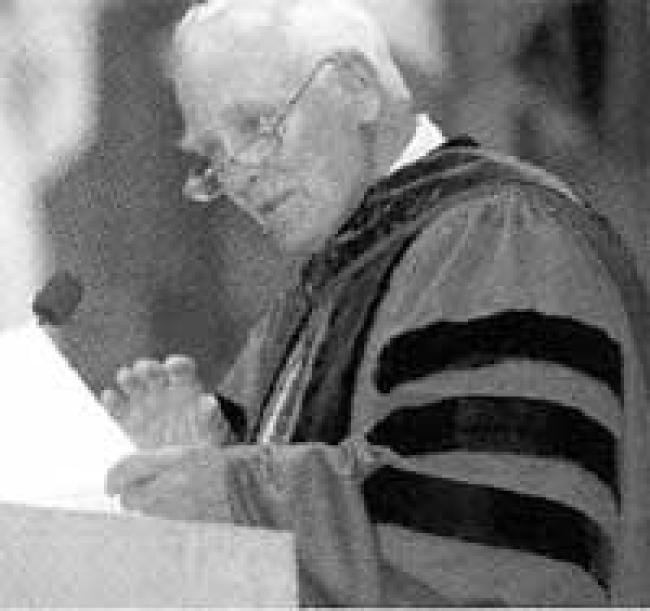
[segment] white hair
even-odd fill
[[[411,95],[393,59],[389,43],[384,31],[367,9],[354,0],[208,0],[190,8],[176,28],[174,40],[175,51],[181,55],[202,28],[223,19],[236,12],[245,16],[253,29],[259,25],[279,25],[297,52],[305,54],[305,58],[313,62],[336,52],[353,50],[362,54],[375,70],[384,93],[395,102],[401,103],[410,101]]]

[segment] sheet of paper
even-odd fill
[[[35,322],[0,333],[0,501],[14,502],[47,507],[113,511],[117,504],[103,493],[105,475],[108,469],[123,457],[136,451],[131,442],[105,411],[74,369],[70,366],[48,335]]]

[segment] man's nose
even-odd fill
[[[203,177],[199,175],[191,173],[187,178],[183,187],[183,194],[184,198],[190,201],[200,203],[207,203],[212,199],[211,195],[206,187]]]

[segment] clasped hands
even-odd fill
[[[234,438],[214,396],[205,392],[198,378],[196,363],[187,356],[171,356],[163,362],[147,359],[137,360],[132,367],[121,367],[116,376],[116,388],[103,391],[101,401],[108,413],[115,418],[140,451],[116,464],[107,474],[105,489],[110,496],[119,495],[122,507],[149,515],[174,519],[221,521],[231,521],[229,505],[225,489],[225,467],[227,459],[253,451],[254,445],[232,445]]]

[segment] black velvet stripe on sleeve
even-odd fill
[[[432,535],[455,538],[470,542],[532,553],[578,566],[593,576],[602,588],[609,589],[613,552],[612,543],[597,523],[573,508],[544,498],[499,489],[401,471],[385,466],[365,481],[363,491],[368,514],[375,524],[389,524]]]
[[[622,398],[622,359],[620,345],[600,329],[571,318],[544,314],[530,310],[504,312],[463,322],[442,321],[393,337],[382,350],[375,374],[375,381],[379,392],[387,393],[401,384],[447,370],[457,370],[481,367],[512,359],[521,359],[559,364],[587,375],[608,386],[617,397]]]
[[[612,433],[600,424],[574,408],[550,401],[520,397],[478,396],[463,396],[446,399],[423,406],[400,408],[376,425],[368,435],[368,440],[375,445],[386,446],[403,456],[409,456],[456,450],[507,453],[522,455],[555,458],[573,463],[594,474],[609,487],[616,500],[620,499],[617,462],[617,443]]]

